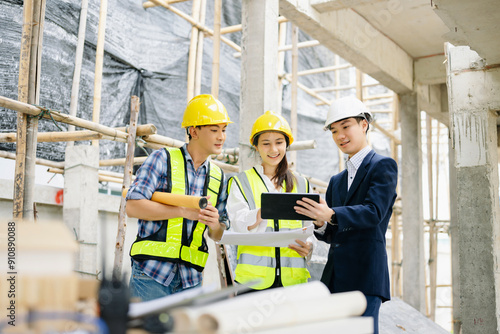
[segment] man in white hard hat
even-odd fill
[[[331,178],[326,194],[326,201],[322,199],[317,203],[306,198],[297,202],[296,211],[315,219],[316,237],[330,244],[328,260],[321,279],[329,288],[332,293],[358,290],[366,294],[367,306],[364,316],[374,317],[374,333],[378,333],[378,314],[381,303],[390,299],[390,288],[385,236],[396,195],[397,173],[397,164],[393,159],[375,153],[368,145],[366,135],[372,117],[365,105],[359,100],[353,97],[346,97],[335,101],[328,112],[324,130],[330,130],[334,141],[341,151],[348,155],[347,168]]]

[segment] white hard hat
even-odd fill
[[[348,96],[339,99],[332,103],[328,112],[327,117],[324,128],[325,131],[329,130],[331,124],[347,118],[356,117],[361,117],[366,119],[370,123],[372,119],[372,115],[366,106],[358,99],[352,96]]]

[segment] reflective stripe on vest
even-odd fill
[[[273,247],[251,246],[238,246],[237,265],[235,272],[235,280],[242,284],[257,279],[261,279],[260,283],[251,288],[259,290],[271,287],[275,280],[277,262],[275,256],[277,250]],[[305,259],[300,256],[297,252],[283,246],[280,250],[280,276],[283,286],[306,283],[310,275],[306,267]],[[255,169],[250,169],[233,177],[229,186],[238,186],[248,205],[251,210],[261,207],[261,194],[269,191],[261,177]],[[279,220],[279,231],[301,228],[303,222],[296,220]],[[292,192],[296,193],[299,192],[303,193],[308,192],[309,186],[308,182],[305,178],[295,175],[297,182],[294,186]],[[268,224],[266,228],[266,232],[274,232],[274,220],[268,220]]]
[[[195,222],[191,241],[187,246],[187,236],[183,236],[183,228],[184,220],[181,216],[164,221],[160,230],[166,228],[166,236],[165,240],[154,240],[154,236],[158,234],[160,231],[151,236],[144,238],[138,238],[132,246],[130,253],[132,257],[142,260],[149,259],[154,259],[166,261],[181,262],[202,272],[208,258],[208,249],[204,241],[203,234],[207,226],[199,222]],[[171,181],[171,187],[170,192],[177,194],[188,194],[186,169],[183,152],[177,148],[166,148],[169,159],[169,177]],[[215,208],[219,193],[222,184],[223,174],[219,167],[209,162],[209,169],[203,192],[210,195],[210,201]]]

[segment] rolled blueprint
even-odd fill
[[[207,207],[208,201],[206,197],[179,194],[175,194],[164,192],[154,192],[152,196],[151,200],[157,202],[164,204],[189,208],[203,209]],[[121,196],[125,197],[129,189],[124,189]]]
[[[241,303],[230,308],[220,307],[216,304],[210,308],[206,308],[199,316],[195,327],[201,334],[217,334],[257,332],[261,330],[283,330],[287,333],[286,327],[291,328],[308,324],[336,319],[342,319],[359,316],[366,310],[366,299],[361,291],[346,292],[326,295],[321,297],[297,298],[293,295],[287,296],[286,287],[283,296],[288,297],[286,303],[275,302],[270,298],[259,298],[258,293],[253,293],[254,297],[258,297],[251,303]],[[234,301],[238,300],[237,296]]]
[[[322,283],[318,281],[302,284],[289,287],[272,289],[246,294],[208,305],[199,307],[193,307],[179,308],[173,313],[175,330],[173,332],[192,333],[237,333],[241,318],[251,313],[260,312],[266,313],[269,312],[273,313],[278,309],[289,303],[296,305],[308,301],[315,301],[327,298],[331,295],[327,287]],[[246,322],[246,317],[241,320]],[[288,321],[281,318],[280,321]],[[234,319],[227,319],[231,317]]]

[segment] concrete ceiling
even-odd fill
[[[500,29],[500,0],[311,0],[279,0],[280,14],[285,16],[311,37],[387,87],[397,93],[404,94],[412,91],[419,93],[419,106],[433,117],[446,124],[448,123],[447,106],[443,102],[446,98],[445,42],[449,42],[456,46],[468,46],[486,60],[486,64],[491,66],[500,65],[500,43],[496,34]]]
[[[448,41],[456,45],[468,45],[490,64],[500,64],[500,46],[497,35],[500,28],[500,3],[496,0],[344,0],[310,0],[311,6],[320,13],[346,8],[350,8],[368,21],[372,26],[397,44],[413,58],[422,58],[444,53],[443,43]]]
[[[449,29],[432,9],[428,0],[411,0],[391,1],[386,1],[372,1],[353,7],[353,9],[371,23],[374,27],[392,40],[408,53],[411,57],[416,58],[425,57],[438,54],[444,54],[444,44],[446,41],[443,35],[449,32]]]

